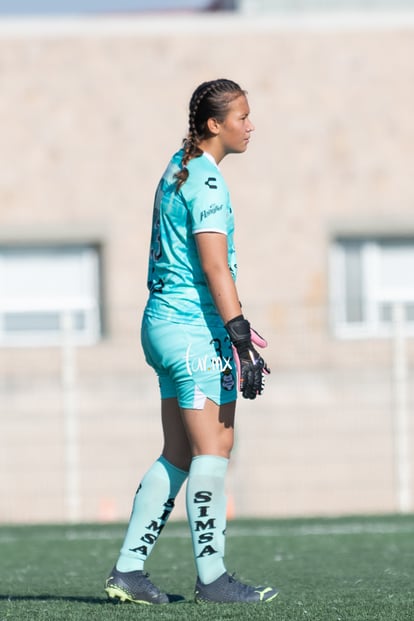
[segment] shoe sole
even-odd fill
[[[245,600],[225,601],[205,599],[199,596],[194,598],[195,603],[200,605],[207,604],[239,604],[237,603],[246,604],[265,604],[273,601],[277,597],[279,593],[275,593],[274,595],[266,599],[252,600]]]
[[[105,587],[105,591],[109,599],[113,601],[113,603],[118,603],[119,601],[122,603],[126,603],[130,602],[135,604],[148,605],[154,605],[154,602],[150,602],[145,600],[135,599],[118,587],[115,586]]]

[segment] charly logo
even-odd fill
[[[216,177],[207,177],[209,178],[205,181],[205,185],[206,185],[211,189],[217,189],[217,181]]]
[[[221,347],[216,356],[212,356],[207,354],[204,356],[193,356],[191,353],[191,343],[187,348],[185,357],[188,374],[191,376],[195,373],[200,372],[217,372],[221,373],[221,382],[223,389],[229,391],[233,389],[235,383],[232,371],[232,356],[226,357],[221,354]]]

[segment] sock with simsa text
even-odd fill
[[[126,572],[144,569],[144,563],[150,554],[174,507],[175,498],[189,473],[174,466],[161,455],[147,472],[143,478],[135,496],[131,515],[126,534],[116,566],[119,571]]]
[[[188,519],[191,533],[195,560],[198,576],[202,583],[208,584],[214,581],[226,571],[224,561],[226,518],[226,511],[225,478],[229,459],[211,455],[202,455],[193,458],[189,473],[186,494],[186,503]]]

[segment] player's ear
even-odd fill
[[[210,133],[215,136],[219,134],[220,130],[220,123],[213,117],[212,117],[207,120],[207,126]]]

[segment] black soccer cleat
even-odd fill
[[[149,575],[143,571],[120,572],[114,567],[106,581],[105,586],[105,590],[110,600],[124,602],[132,602],[138,604],[148,605],[155,604],[166,604],[170,602],[168,595],[157,588],[149,579]]]
[[[210,584],[204,585],[198,578],[196,583],[195,594],[195,601],[198,603],[251,603],[270,602],[278,595],[278,591],[273,588],[260,586],[254,587],[245,584],[237,580],[234,576],[225,573]]]

